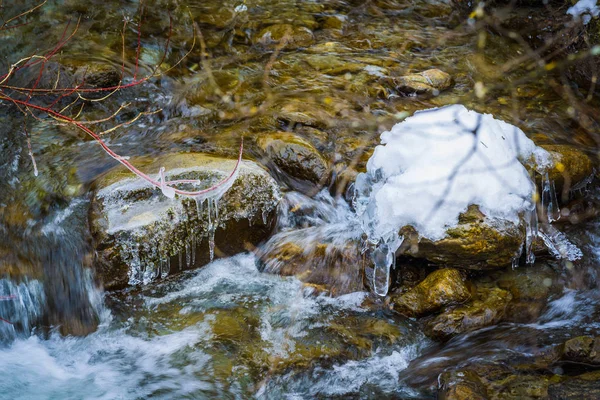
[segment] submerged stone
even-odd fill
[[[389,78],[397,90],[406,94],[436,94],[449,88],[452,84],[452,79],[450,75],[438,69],[432,69],[416,74],[412,74],[395,78]]]
[[[266,239],[271,229],[272,220],[280,195],[278,186],[268,173],[254,162],[242,160],[238,175],[230,189],[219,199],[197,201],[179,196],[171,199],[122,167],[115,168],[97,182],[90,219],[97,253],[97,271],[106,289],[114,289],[137,283],[147,283],[159,276],[165,276],[170,270],[179,270],[202,266],[210,261],[212,250],[217,257],[236,254]],[[200,153],[170,155],[153,160],[146,159],[134,160],[135,164],[148,171],[156,171],[165,166],[167,180],[195,179],[205,182],[204,187],[210,187],[228,176],[234,168],[236,160],[216,157]]]
[[[399,296],[392,296],[391,300],[393,309],[402,314],[412,316],[421,316],[435,311],[444,306],[457,303],[462,303],[470,298],[470,293],[459,271],[455,269],[445,268],[434,271],[430,274],[418,285],[407,292]]]
[[[270,47],[284,46],[284,48],[293,49],[301,47],[307,47],[314,43],[314,37],[312,31],[308,28],[301,26],[295,26],[288,24],[276,24],[265,28],[259,32],[254,42]]]

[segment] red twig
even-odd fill
[[[128,161],[108,147],[104,141],[100,137],[100,136],[87,127],[75,120],[58,112],[45,107],[33,104],[28,101],[19,100],[8,97],[3,98],[14,103],[14,104],[44,112],[52,116],[65,121],[74,125],[83,131],[99,143],[105,152],[114,159],[119,162],[136,175],[158,188],[162,188],[161,183],[139,170]],[[198,191],[186,191],[168,186],[169,189],[173,189],[174,193],[188,197],[197,197],[205,195],[215,191],[229,182],[235,175],[241,163],[243,151],[243,140],[242,138],[238,158],[234,168],[230,175],[212,187]],[[176,183],[183,183],[180,181],[174,181],[165,183],[169,185]],[[195,182],[187,182],[190,183],[197,183]]]
[[[84,92],[97,92],[116,91],[138,85],[152,78],[163,62],[167,54],[173,27],[171,15],[169,11],[169,34],[163,56],[150,74],[139,80],[137,76],[139,68],[139,58],[141,50],[141,34],[143,22],[143,14],[144,6],[141,2],[140,9],[140,19],[138,25],[138,34],[135,67],[132,82],[124,85],[120,81],[118,86],[99,88],[81,88],[83,83],[72,88],[38,89],[46,63],[53,56],[73,37],[79,26],[80,20],[71,34],[66,37],[71,21],[67,24],[57,45],[44,56],[40,57],[33,56],[23,60],[24,64],[19,66],[13,66],[8,73],[0,76],[0,81],[9,79],[11,75],[21,70],[41,63],[41,67],[36,80],[32,87],[27,89],[4,85],[0,85],[0,100],[6,100],[11,102],[25,113],[25,110],[35,118],[37,118],[32,110],[40,111],[54,118],[74,125],[95,140],[108,155],[123,165],[132,172],[152,185],[163,190],[166,195],[177,194],[188,197],[198,198],[212,193],[223,187],[235,177],[241,163],[243,152],[243,138],[240,144],[238,159],[231,173],[215,185],[199,191],[188,191],[175,188],[171,186],[183,183],[198,184],[202,181],[189,180],[165,181],[163,168],[160,172],[160,179],[156,180],[139,170],[123,157],[114,152],[102,139],[99,135],[74,118],[69,117],[60,112],[53,110],[54,105],[63,98],[75,93]],[[48,106],[39,105],[31,102],[31,98],[34,92],[63,93]],[[29,92],[27,98],[22,100],[12,97],[2,90],[2,88],[15,90],[20,93]],[[32,159],[34,170],[37,176],[37,168],[31,147],[29,134],[25,128],[29,153]]]

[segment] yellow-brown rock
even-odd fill
[[[458,270],[449,268],[444,268],[435,271],[430,274],[419,284],[405,293],[396,297],[392,297],[392,306],[394,310],[404,315],[413,316],[422,316],[434,312],[447,305],[460,303],[464,302],[470,298],[470,292]]]

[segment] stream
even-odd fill
[[[570,338],[600,336],[600,221],[594,207],[600,200],[596,176],[599,97],[572,83],[572,91],[556,89],[566,80],[547,65],[537,74],[527,46],[452,3],[440,0],[311,1],[307,0],[150,0],[144,1],[50,0],[42,2],[0,2],[2,20],[17,16],[9,29],[0,28],[0,75],[21,64],[0,86],[0,399],[349,399],[582,398],[600,393],[600,361],[555,355]],[[420,110],[458,104],[516,126],[538,146],[566,146],[590,161],[590,172],[574,183],[530,172],[526,182],[541,195],[527,201],[525,240],[502,268],[457,266],[452,258],[418,257],[409,233],[372,241],[374,213],[366,199],[396,177],[370,168],[381,134]],[[443,265],[457,268],[473,298],[416,316],[394,309],[395,300]],[[502,315],[477,328],[438,338],[427,329],[436,314],[466,304],[491,290],[510,295]],[[433,68],[448,74],[447,82],[426,81],[427,90],[407,92],[398,82],[405,76]],[[166,183],[181,181],[179,189],[198,190],[219,183],[235,168],[216,196],[175,197]],[[161,185],[118,185],[135,176],[118,165],[129,160]],[[83,123],[119,156],[110,156],[88,132],[64,118],[42,111],[45,106]],[[212,171],[198,179],[183,155]],[[451,385],[464,380],[472,392],[449,396]],[[409,194],[391,205],[430,204]],[[519,8],[518,15],[535,15],[539,10],[531,5]],[[139,229],[156,222],[158,210],[169,218],[147,230]],[[505,26],[527,25],[513,14]],[[49,58],[32,65],[31,54],[44,54]],[[73,93],[80,88],[111,88],[117,89]],[[235,164],[243,139],[243,161]],[[488,396],[471,397],[484,386]],[[125,221],[117,228],[112,215]],[[276,148],[283,141],[293,150]]]

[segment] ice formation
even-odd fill
[[[597,4],[597,0],[579,0],[578,2],[567,10],[567,14],[571,15],[575,18],[581,18],[584,24],[588,24],[591,20],[592,17],[596,17],[600,15],[600,9]]]
[[[367,172],[359,175],[356,181],[354,205],[370,244],[374,247],[373,258],[378,275],[375,279],[376,293],[386,294],[389,271],[402,240],[398,235],[399,229],[411,224],[422,236],[434,241],[444,238],[447,228],[457,226],[459,214],[467,210],[468,205],[477,204],[488,219],[507,220],[518,224],[522,214],[526,216],[530,232],[527,247],[531,247],[535,234],[535,186],[522,162],[533,161],[540,169],[551,164],[550,154],[537,146],[518,128],[488,115],[470,111],[461,104],[421,111],[381,135],[381,145],[377,146],[367,165]]]
[[[243,161],[228,175],[234,161],[207,157],[204,164],[166,170],[161,167],[158,174],[162,195],[155,191],[150,183],[137,177],[122,179],[98,191],[97,196],[101,202],[106,234],[115,240],[120,256],[129,266],[129,281],[131,285],[146,284],[157,278],[167,276],[171,268],[171,257],[177,257],[179,266],[191,267],[196,261],[197,247],[205,236],[208,240],[210,260],[214,258],[215,234],[217,228],[232,219],[253,219],[257,213],[267,213],[276,206],[280,194],[276,184],[265,171],[253,162]],[[189,203],[189,196],[175,196],[174,188],[196,188],[200,178],[206,187],[222,182],[207,192],[197,191],[191,199],[194,203]],[[222,198],[238,179],[245,181],[248,188],[242,200],[238,194],[233,200]],[[223,211],[222,202],[234,201],[236,206]],[[178,158],[184,163],[185,155]]]

